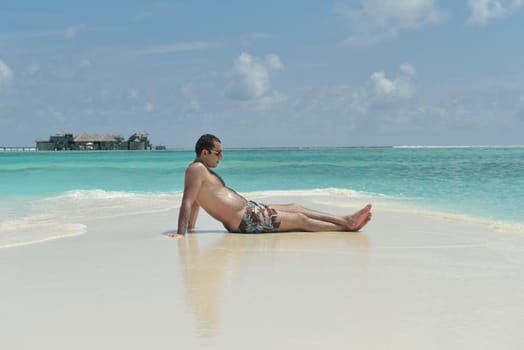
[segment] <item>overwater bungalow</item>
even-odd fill
[[[107,135],[92,135],[82,132],[75,136],[71,133],[65,132],[59,132],[55,135],[51,136],[46,140],[36,140],[36,149],[39,151],[65,151],[69,150],[74,151],[116,150],[151,150],[152,146],[148,139],[148,133],[143,131],[132,134],[127,140],[117,134]]]

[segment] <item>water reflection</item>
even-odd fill
[[[341,253],[347,263],[366,269],[369,243],[365,235],[357,233],[295,233],[258,235],[226,234],[215,235],[194,233],[177,240],[179,257],[182,269],[186,303],[195,315],[197,331],[200,337],[207,338],[217,335],[220,329],[221,313],[221,307],[225,306],[223,293],[230,292],[235,285],[245,274],[276,267],[286,259],[299,259],[303,264],[299,268],[308,269],[309,264],[315,264],[322,263],[326,254],[330,254],[335,251]]]

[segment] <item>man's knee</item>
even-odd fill
[[[309,217],[302,213],[296,213],[296,217],[298,222],[299,222],[301,226],[304,226],[308,224],[308,222],[310,219]]]
[[[300,212],[303,208],[302,206],[296,203],[291,203],[286,205],[288,206],[288,207],[291,211]]]

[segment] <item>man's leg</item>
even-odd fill
[[[358,231],[371,220],[371,205],[369,204],[362,209],[353,214],[342,216],[338,216],[309,209],[296,204],[289,204],[285,205],[269,205],[278,211],[281,217],[281,223],[280,227],[281,231],[291,231],[295,230],[312,231]]]

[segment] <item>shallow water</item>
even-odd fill
[[[475,147],[471,148],[368,148],[258,149],[225,150],[224,157],[216,171],[221,175],[229,186],[242,193],[282,191],[279,196],[324,194],[331,198],[333,203],[343,203],[344,198],[362,198],[363,202],[379,202],[456,216],[463,216],[502,225],[524,225],[524,147]],[[89,218],[158,211],[177,207],[183,187],[184,169],[195,158],[192,151],[166,151],[162,152],[0,152],[0,246],[7,236],[20,238],[23,232],[32,232],[38,227],[49,227],[60,235],[77,234],[82,231],[82,222]]]

